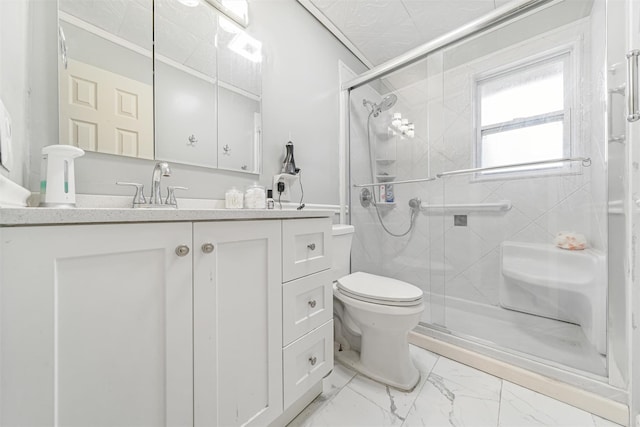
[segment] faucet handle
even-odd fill
[[[187,187],[177,186],[168,186],[167,189],[167,197],[165,201],[166,206],[167,205],[172,205],[176,207],[177,209],[177,201],[175,197],[175,190],[188,190],[188,188]]]
[[[143,184],[128,182],[121,182],[119,181],[115,184],[126,186],[134,186],[136,189],[133,200],[132,207],[136,207],[136,205],[142,205],[147,203],[146,199],[143,192],[144,188]]]

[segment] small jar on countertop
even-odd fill
[[[261,186],[256,183],[252,185],[247,187],[245,191],[244,200],[244,207],[248,209],[266,209],[266,196],[265,187]]]
[[[225,208],[230,209],[242,209],[244,205],[243,206],[244,194],[240,191],[234,187],[230,188],[225,194]]]

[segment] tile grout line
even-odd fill
[[[502,395],[504,387],[504,380],[500,378],[500,390],[498,404],[498,415],[496,425],[498,427],[500,426],[500,418],[502,407]]]

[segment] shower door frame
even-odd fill
[[[514,18],[528,15],[559,3],[564,0],[519,0],[505,5],[488,14],[434,40],[411,50],[368,71],[349,81],[341,82],[340,93],[340,156],[341,162],[340,203],[341,207],[340,222],[347,223],[350,218],[352,194],[351,175],[348,165],[350,164],[350,91],[355,89],[406,67],[425,58],[435,52],[480,32],[509,22]],[[549,364],[541,360],[536,360],[529,355],[522,355],[453,335],[448,330],[419,325],[416,329],[417,333],[460,347],[562,382],[575,386],[624,405],[629,405],[629,378],[621,378],[611,377],[612,370],[609,358],[609,343],[607,358],[607,376],[603,377],[565,366],[560,367]],[[630,345],[631,337],[627,337]]]

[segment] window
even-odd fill
[[[558,54],[508,68],[476,80],[477,106],[477,117],[476,166],[481,168],[542,161],[562,158],[571,156],[571,126],[570,107],[573,102],[573,94],[570,89],[571,75],[570,59],[572,51],[566,50]],[[537,174],[553,172],[565,167],[565,163],[548,163],[541,165],[522,166],[483,172],[480,177],[510,174]]]

